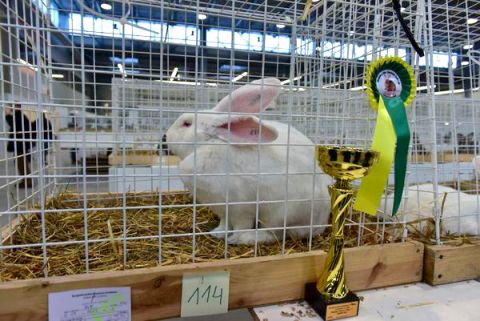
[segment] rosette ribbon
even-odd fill
[[[366,88],[370,105],[377,111],[377,120],[371,149],[380,153],[379,161],[370,169],[370,174],[363,178],[354,205],[354,209],[372,215],[376,215],[389,175],[392,164],[394,162],[394,199],[392,217],[397,213],[402,197],[406,173],[410,136],[406,108],[414,100],[416,89],[415,78],[412,70],[406,62],[397,57],[379,58],[368,69],[366,77]]]

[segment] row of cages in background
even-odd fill
[[[391,219],[393,172],[375,218],[354,211],[348,216],[346,245],[350,247],[404,241],[409,238],[439,244],[466,234],[473,238],[480,233],[479,163],[480,115],[479,69],[475,40],[480,33],[479,25],[470,18],[480,11],[480,4],[470,3],[452,5],[442,1],[403,1],[403,15],[426,54],[422,59],[412,50],[388,3],[331,0],[314,2],[304,21],[300,20],[305,7],[304,1],[270,1],[260,4],[243,1],[112,1],[109,9],[86,1],[0,0],[1,13],[0,102],[3,120],[0,124],[0,279],[7,280],[235,258],[271,255],[324,249],[328,246],[329,198],[326,188],[332,181],[317,167],[313,146],[329,144],[369,148],[378,115],[368,104],[364,84],[365,71],[374,58],[397,55],[413,66],[417,81],[417,97],[407,112],[412,133],[406,188],[400,214]],[[260,101],[260,111],[247,108],[250,101]],[[222,98],[231,97],[230,109],[222,109]]]

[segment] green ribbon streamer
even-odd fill
[[[400,205],[404,187],[408,157],[408,153],[410,138],[410,132],[404,102],[401,98],[397,97],[398,98],[384,98],[384,104],[390,116],[397,138],[397,142],[395,151],[394,168],[394,202],[392,216],[396,214]]]

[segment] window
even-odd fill
[[[298,37],[297,40],[296,47],[297,45],[295,52],[300,55],[312,55],[314,51],[314,43],[312,39]]]
[[[449,53],[443,52],[432,53],[433,58],[432,65],[437,68],[447,68],[449,67],[450,57],[451,59],[452,68],[455,69],[457,65],[457,55],[453,54],[452,53],[449,57]],[[419,65],[422,66],[426,66],[426,56],[419,58]]]
[[[263,37],[261,33],[247,32],[234,32],[234,48],[236,49],[243,50],[262,51],[263,41]],[[227,49],[231,49],[231,43],[232,33],[229,29],[225,29],[209,28],[206,33],[206,38],[207,46]]]
[[[207,46],[212,47],[228,49],[232,48],[231,47],[231,43],[232,33],[230,30],[222,29],[211,28],[207,30],[206,35],[206,40]]]
[[[312,55],[315,51],[327,58],[346,59],[372,61],[372,53],[378,54],[380,50],[380,57],[397,55],[404,58],[407,53],[406,48],[379,48],[374,51],[372,45],[362,45],[328,41],[315,45],[313,39],[309,38],[297,37],[295,53],[299,55]],[[197,45],[198,30],[197,26],[176,24],[168,26],[164,23],[141,20],[136,21],[130,20],[130,25],[125,25],[124,32],[126,38],[147,41],[165,41],[169,43],[189,45]],[[265,38],[265,51],[277,53],[290,53],[291,37],[284,35],[264,34],[257,32],[237,31],[233,33],[235,50],[263,51],[263,41]],[[118,38],[122,37],[122,26],[117,21],[89,16],[83,16],[83,33],[87,35]],[[232,31],[227,29],[209,28],[206,32],[206,45],[215,48],[232,49]],[[72,34],[81,34],[82,15],[73,12],[70,16],[70,25],[69,29]],[[435,53],[434,58],[434,67],[448,67],[448,53]],[[456,67],[457,57],[452,55],[452,65]],[[425,58],[420,59],[420,65],[425,65]]]
[[[167,42],[172,43],[178,44],[193,45],[197,45],[197,28],[193,26],[178,25],[174,25],[169,27],[168,33]]]
[[[50,8],[47,7],[47,0],[36,0],[35,2],[40,10],[44,15],[46,15],[50,13],[50,18],[53,25],[58,27],[59,23],[59,15],[58,6],[52,1],[50,1]]]
[[[265,37],[265,50],[269,52],[288,53],[290,52],[290,37],[281,35],[277,36],[267,34]]]
[[[95,36],[106,37],[122,38],[124,33],[125,38],[146,41],[164,41],[167,30],[167,25],[159,22],[141,21],[128,20],[130,24],[124,26],[124,30],[122,30],[122,25],[117,21],[85,15],[83,18],[83,34]],[[179,44],[192,45],[196,45],[197,41],[197,35],[198,31],[195,26],[179,25],[170,25],[168,29],[168,35],[166,42]],[[69,20],[70,24],[69,29],[70,33],[78,35],[82,33],[82,16],[76,13],[72,13]]]
[[[347,59],[354,59],[370,61],[372,60],[373,46],[371,45],[360,45],[349,43],[350,44],[345,43],[324,41],[324,42],[317,46],[316,50],[321,54],[323,50],[323,56],[328,58]],[[380,56],[384,57],[387,56],[393,56],[397,55],[401,57],[405,57],[407,52],[405,48],[380,48]],[[378,50],[374,51],[378,53]]]

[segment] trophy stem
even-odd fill
[[[352,205],[353,197],[355,192],[352,190],[350,181],[338,179],[335,184],[329,186],[329,191],[331,199],[332,221],[332,229],[330,243],[326,261],[323,271],[320,278],[317,283],[317,290],[327,299],[342,299],[346,297],[349,292],[345,282],[344,263],[344,229],[346,216],[350,211]]]
[[[379,152],[349,147],[329,146],[320,146],[316,147],[316,159],[324,172],[335,179],[335,184],[328,187],[331,201],[332,227],[329,248],[323,271],[317,283],[313,282],[305,284],[305,299],[316,312],[325,320],[334,320],[358,315],[359,299],[353,292],[349,291],[346,285],[344,266],[344,232],[346,217],[351,210],[355,193],[352,187],[352,181],[364,177],[373,164],[378,160]]]

